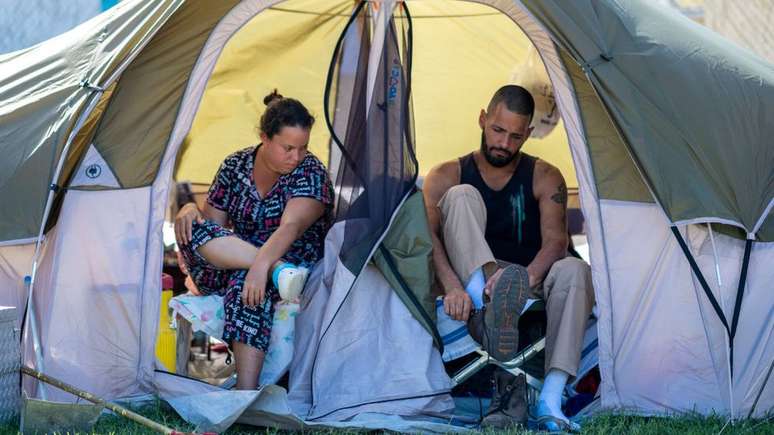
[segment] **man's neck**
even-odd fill
[[[499,191],[503,189],[510,181],[521,159],[522,154],[519,152],[516,158],[506,166],[501,167],[497,167],[489,163],[480,151],[475,151],[473,155],[475,163],[477,167],[481,177],[486,185],[492,190]]]
[[[495,166],[488,162],[480,150],[476,150],[473,154],[474,160],[479,170],[482,174],[486,173],[486,174],[496,178],[498,177],[509,176],[513,174],[518,166],[522,157],[522,152],[518,150],[517,156],[510,162],[507,165],[500,167]]]

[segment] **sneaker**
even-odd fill
[[[491,300],[480,310],[474,310],[471,314],[467,324],[469,333],[474,340],[481,344],[490,356],[502,362],[512,360],[518,354],[518,322],[521,313],[526,303],[529,290],[529,281],[527,269],[519,265],[509,265],[503,271],[492,291]]]
[[[495,370],[493,379],[494,387],[494,391],[491,404],[481,422],[481,428],[506,429],[520,427],[526,428],[528,415],[528,409],[526,391],[526,378],[524,374],[516,376],[502,369]]]

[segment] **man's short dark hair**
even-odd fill
[[[523,87],[516,85],[505,85],[496,91],[489,103],[487,109],[487,113],[491,113],[495,109],[498,104],[503,103],[509,111],[522,115],[528,116],[531,120],[534,114],[534,100],[530,93]]]

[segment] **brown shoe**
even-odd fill
[[[473,339],[483,346],[489,355],[500,361],[509,361],[517,355],[518,347],[518,322],[522,310],[526,303],[529,286],[529,280],[526,268],[519,265],[509,265],[503,271],[492,292],[491,301],[480,310],[476,310],[471,313],[467,324],[469,333]]]
[[[526,391],[526,378],[524,374],[516,376],[502,369],[495,370],[494,379],[495,388],[491,404],[481,422],[481,427],[485,428],[504,429],[518,427],[526,427],[528,414],[528,409]]]

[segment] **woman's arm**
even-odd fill
[[[179,211],[175,219],[175,232],[178,245],[184,245],[189,243],[192,238],[192,226],[194,221],[201,223],[206,219],[215,222],[222,226],[226,225],[228,221],[228,217],[227,213],[214,207],[207,203],[204,206],[204,210],[199,210],[198,206],[193,202],[184,205]]]
[[[261,304],[265,296],[265,288],[269,275],[269,271],[290,248],[294,241],[298,239],[312,224],[322,217],[325,211],[325,205],[317,199],[305,197],[297,197],[289,200],[283,213],[279,226],[260,249],[254,263],[247,275],[242,294],[245,305],[254,306]]]
[[[227,226],[228,222],[228,216],[227,212],[216,208],[209,204],[205,202],[202,213],[204,218],[218,224],[223,227]]]

